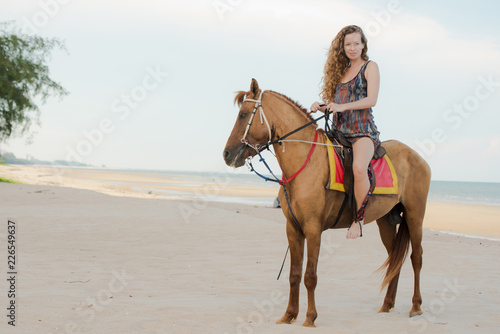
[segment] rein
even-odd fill
[[[280,185],[283,185],[290,182],[291,181],[302,172],[302,171],[306,166],[310,160],[311,157],[317,142],[318,136],[318,131],[316,131],[315,134],[314,140],[306,160],[300,169],[293,175],[289,178],[285,180],[285,178],[284,173],[282,179],[280,182]]]
[[[251,157],[247,158],[247,163],[249,166],[251,171],[255,172],[258,176],[262,178],[266,181],[278,182],[282,187],[297,177],[303,170],[306,167],[310,160],[318,139],[318,131],[315,132],[315,136],[309,153],[304,163],[299,170],[288,179],[287,180],[283,174],[281,182],[274,174],[260,153],[264,150],[275,144],[279,144],[281,145],[286,138],[296,133],[313,124],[315,124],[321,119],[329,117],[329,113],[327,110],[324,115],[317,118],[284,135],[283,137],[277,136],[276,140],[272,141],[272,131],[262,106],[262,99],[263,91],[261,91],[257,100],[244,98],[243,102],[254,102],[255,104],[249,122],[248,122],[243,136],[240,141],[244,144],[254,149],[260,157],[259,161],[264,163],[264,164],[268,170],[275,179],[272,179],[257,172],[253,167],[251,161]],[[260,116],[261,124],[266,123],[268,130],[269,140],[263,145],[256,144],[256,145],[250,144],[246,138],[251,125],[252,125],[257,110],[260,110]],[[297,223],[300,230],[302,230],[299,224]]]
[[[325,110],[325,114],[309,122],[290,132],[286,134],[282,137],[278,136],[276,140],[272,141],[272,131],[262,106],[262,99],[263,91],[261,91],[258,100],[245,98],[242,102],[254,102],[255,104],[253,109],[252,114],[246,128],[243,136],[241,142],[257,151],[258,153],[266,149],[275,144],[279,144],[281,145],[286,138],[319,121],[324,118],[329,118],[329,112]],[[258,144],[254,145],[250,144],[246,138],[251,125],[252,125],[257,110],[261,111],[260,112],[260,116],[261,124],[265,122],[268,129],[268,133],[269,139],[265,144],[261,145]],[[327,121],[325,127],[329,127],[328,123]]]

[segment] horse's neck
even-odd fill
[[[278,162],[285,177],[291,177],[305,162],[309,153],[316,131],[316,126],[313,124],[284,139],[282,144],[275,144],[274,148]],[[273,121],[276,136],[282,137],[310,121],[303,115],[301,110],[293,106],[285,104],[280,111],[274,114]]]

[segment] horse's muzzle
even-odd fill
[[[247,152],[247,146],[243,144],[242,144],[232,149],[226,147],[226,148],[223,153],[223,157],[226,164],[231,167],[237,168],[243,166],[248,155]]]

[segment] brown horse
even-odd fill
[[[398,196],[375,195],[370,198],[365,215],[365,223],[377,221],[382,241],[388,252],[388,258],[382,267],[387,267],[382,289],[388,285],[386,296],[379,312],[389,312],[394,306],[400,271],[411,241],[412,250],[411,259],[414,272],[414,292],[410,316],[421,315],[420,273],[422,265],[422,227],[430,181],[430,167],[417,153],[407,146],[395,140],[382,142],[396,170],[399,183],[399,192]],[[315,290],[317,283],[317,268],[322,231],[331,227],[336,217],[344,197],[341,192],[324,189],[329,177],[329,166],[326,146],[316,145],[309,162],[302,172],[286,186],[289,196],[291,210],[300,225],[296,225],[288,207],[282,186],[279,193],[279,197],[286,220],[286,231],[290,250],[291,262],[289,279],[290,287],[289,303],[285,313],[276,323],[292,323],[297,317],[299,310],[299,291],[301,279],[305,240],[307,240],[307,260],[304,281],[308,294],[308,307],[304,326],[313,326],[317,315],[315,304]],[[239,114],[223,153],[224,159],[227,165],[237,167],[244,165],[246,158],[256,155],[257,147],[284,135],[312,120],[311,116],[299,105],[284,95],[271,91],[261,91],[256,80],[252,79],[250,91],[237,93],[235,101],[240,107]],[[274,143],[277,160],[283,173],[287,178],[296,173],[303,165],[310,151],[311,145],[295,141],[285,142],[286,150]],[[311,142],[315,136],[316,128],[313,124],[289,137],[290,139]],[[389,214],[395,206],[402,207],[403,218],[398,228],[389,222]],[[345,211],[335,228],[348,228],[351,222]],[[318,143],[325,143],[324,131],[320,130]]]

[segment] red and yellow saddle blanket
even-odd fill
[[[386,153],[382,158],[370,161],[375,175],[375,183],[376,185],[373,194],[383,194],[387,195],[398,194],[398,179],[393,164]],[[328,189],[345,192],[343,181],[344,177],[344,168],[342,165],[340,158],[332,146],[332,142],[327,137],[327,145],[330,168],[330,180]]]

